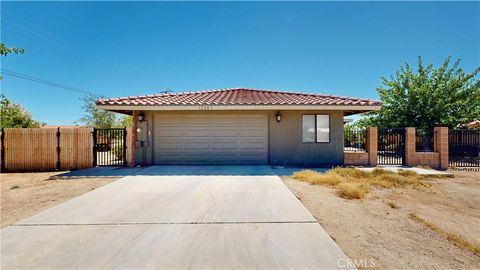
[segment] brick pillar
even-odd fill
[[[435,152],[439,152],[439,168],[445,170],[447,170],[449,161],[448,156],[448,152],[449,148],[448,143],[448,127],[435,127],[434,129],[434,133],[435,139],[434,137],[435,145]]]
[[[368,153],[369,161],[369,165],[372,166],[377,166],[377,146],[378,148],[377,139],[378,141],[377,127],[368,127],[366,131],[366,149]]]
[[[132,122],[131,135],[130,133],[131,138],[130,145],[127,147],[130,147],[130,166],[134,167],[136,164],[135,158],[135,154],[136,146],[135,148],[137,137],[137,127],[138,113],[139,112],[134,110],[132,113]]]
[[[416,131],[414,127],[409,127],[405,128],[405,165],[410,166],[415,166],[414,162],[414,158],[416,150]]]

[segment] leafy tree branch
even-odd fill
[[[415,70],[407,63],[399,69],[394,76],[388,78],[382,78],[383,85],[376,89],[384,105],[380,111],[367,114],[364,118],[359,121],[359,125],[364,126],[393,127],[416,127],[422,129],[428,129],[438,126],[446,126],[452,128],[463,125],[480,117],[480,82],[478,78],[480,66],[470,73],[464,72],[460,65],[461,59],[456,60],[452,65],[451,57],[447,58],[440,67],[435,67],[431,64],[425,65],[420,56]]]

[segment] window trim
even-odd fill
[[[314,144],[331,143],[331,119],[330,114],[327,113],[313,114],[306,113],[301,115],[301,143],[304,144]],[[328,141],[324,141],[320,142],[317,141],[317,115],[324,115],[328,116],[328,118],[329,126],[328,124],[329,132]],[[303,139],[303,117],[306,116],[314,116],[315,121],[314,122],[315,126],[314,131],[315,141],[313,142],[304,142]]]

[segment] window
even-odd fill
[[[306,143],[313,142],[330,142],[329,129],[329,115],[302,115],[302,142]]]

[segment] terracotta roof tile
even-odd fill
[[[163,105],[258,105],[345,105],[368,106],[381,106],[381,101],[374,100],[328,95],[305,93],[255,89],[243,88],[230,88],[228,89],[222,89],[203,91],[175,93],[160,94],[140,96],[132,96],[119,98],[97,99],[97,105],[150,105],[154,106]]]

